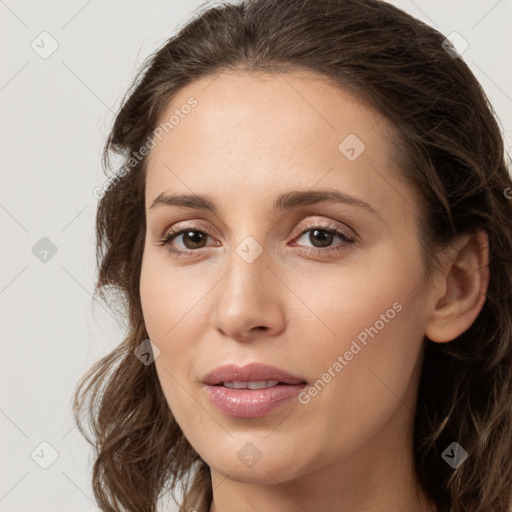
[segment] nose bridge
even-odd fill
[[[227,291],[226,295],[228,299],[233,299],[229,306],[235,309],[241,308],[250,303],[255,307],[264,289],[264,284],[270,271],[267,267],[269,255],[262,245],[256,239],[251,236],[246,236],[242,241],[229,249],[228,262],[230,270],[226,277],[226,281],[223,287]],[[239,300],[244,302],[238,304]]]
[[[227,248],[227,254],[228,264],[231,270],[228,276],[235,288],[244,282],[250,286],[257,284],[258,280],[263,278],[263,275],[269,271],[265,266],[270,263],[269,257],[270,255],[267,248],[267,234],[268,227],[264,226],[262,222],[258,223],[258,219],[249,217],[245,214],[248,207],[246,202],[245,207],[240,204],[240,209],[236,218],[240,220],[234,223],[235,227],[232,232],[230,241]]]
[[[267,266],[270,262],[270,254],[256,238],[250,235],[242,236],[241,242],[231,245],[227,257],[229,269],[219,285],[218,292],[216,296],[215,315],[216,328],[221,330],[225,334],[238,339],[245,338],[251,329],[264,327],[273,331],[278,330],[283,319],[281,307],[277,294],[271,291],[276,288],[268,285],[268,281],[276,278]]]

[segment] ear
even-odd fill
[[[478,230],[474,233],[465,235],[461,237],[448,253],[447,262],[440,278],[439,285],[435,288],[437,303],[427,322],[425,334],[431,341],[440,343],[451,341],[464,332],[471,326],[479,314],[485,302],[490,274],[488,264],[489,251],[488,236],[484,231]]]

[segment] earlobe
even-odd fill
[[[490,275],[488,262],[489,254],[488,236],[483,230],[477,230],[476,232],[462,237],[455,246],[450,254],[442,276],[442,296],[437,298],[434,308],[431,313],[426,326],[425,335],[432,341],[440,343],[451,341],[464,332],[471,326],[478,316],[485,302]]]

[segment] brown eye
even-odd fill
[[[190,249],[195,249],[202,248],[207,239],[208,235],[202,232],[193,230],[185,230],[175,236],[183,236],[182,240],[185,248]]]
[[[297,240],[298,241],[308,233],[309,233],[308,240],[313,246],[311,250],[318,249],[318,253],[334,250],[341,249],[349,245],[355,241],[352,237],[336,229],[318,227],[314,227],[304,231]],[[336,238],[340,239],[342,243],[331,247],[332,243]],[[302,243],[297,245],[303,245]]]
[[[325,230],[312,229],[314,230],[310,230],[309,240],[314,244],[318,242],[320,244],[316,247],[325,247],[331,244],[334,237],[334,234]]]
[[[168,232],[160,241],[160,245],[164,246],[168,246],[169,251],[176,253],[190,253],[195,251],[195,250],[204,248],[209,235],[199,230],[190,228],[186,228],[180,230]],[[179,240],[180,236],[182,247],[176,244],[176,240]]]

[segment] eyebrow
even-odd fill
[[[341,203],[356,206],[362,208],[375,215],[380,217],[379,213],[369,204],[356,197],[338,191],[330,190],[319,190],[315,191],[290,191],[279,196],[275,201],[273,205],[273,209],[284,210],[288,210],[302,206],[314,205],[320,203],[328,202]],[[213,213],[217,213],[217,209],[213,202],[202,196],[194,194],[167,194],[162,191],[153,201],[148,210],[164,205],[169,206],[178,206],[209,211]]]

